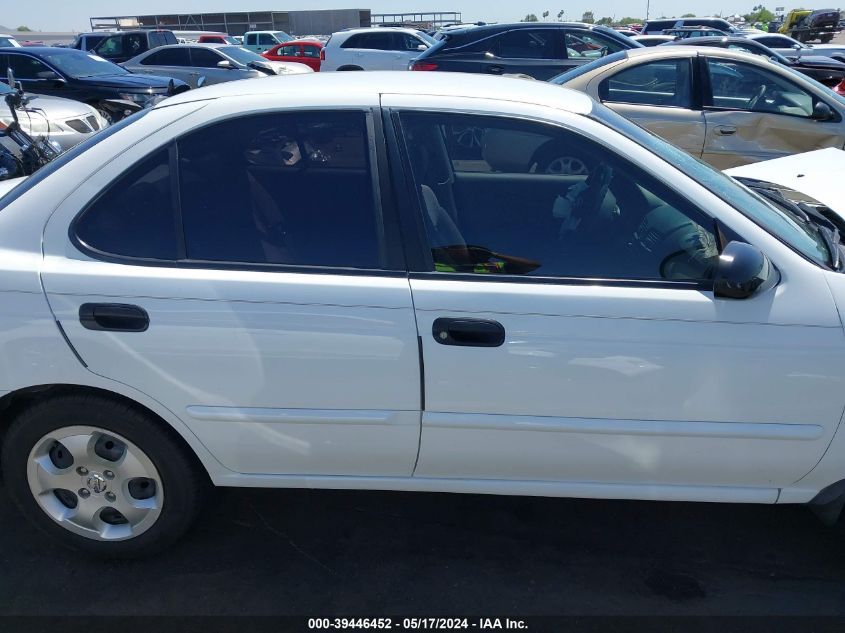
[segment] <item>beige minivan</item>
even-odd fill
[[[717,168],[722,169],[828,147],[844,148],[845,142],[845,100],[826,87],[788,68],[760,56],[713,48],[674,46],[627,50],[607,56],[554,78],[551,82],[585,92],[617,112]]]

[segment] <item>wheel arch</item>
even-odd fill
[[[99,396],[128,406],[150,417],[179,445],[193,464],[213,482],[215,471],[226,470],[208,451],[190,431],[180,422],[181,429],[172,423],[167,412],[161,411],[161,407],[148,406],[137,399],[116,391],[88,385],[59,383],[52,383],[24,387],[7,393],[0,397],[0,449],[4,444],[7,431],[12,421],[29,408],[39,403],[63,396],[78,395]]]

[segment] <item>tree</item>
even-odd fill
[[[613,19],[610,17],[603,17],[594,22],[598,25],[600,25],[611,26],[613,23]]]
[[[696,17],[697,16],[693,13],[687,13],[680,16],[682,18]]]
[[[565,14],[565,9],[564,11],[563,9],[559,11],[557,15],[557,19],[559,22],[562,21]]]
[[[526,15],[522,22],[537,22],[539,21],[538,17],[534,14],[529,14],[527,15]]]
[[[548,11],[544,11],[542,14],[543,19],[546,20],[549,16],[550,12],[547,10]]]
[[[15,29],[19,32],[30,32],[33,30],[28,27],[28,26],[23,25],[16,28],[18,29]]]
[[[625,17],[618,21],[620,25],[639,24],[643,23],[643,19],[634,17]]]
[[[593,12],[588,10],[583,13],[581,21],[585,23],[591,24],[595,21]]]
[[[752,8],[752,12],[743,16],[746,22],[754,24],[758,22],[767,23],[775,20],[776,16],[761,4]]]

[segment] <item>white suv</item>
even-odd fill
[[[333,34],[323,49],[323,60],[320,71],[403,70],[408,70],[410,62],[435,43],[433,39],[421,32],[413,29],[386,27],[376,28],[354,29]]]
[[[5,489],[26,517],[65,543],[103,555],[140,555],[161,548],[185,533],[211,485],[396,490],[751,503],[811,503],[828,521],[836,521],[845,497],[845,389],[845,275],[834,221],[817,212],[777,206],[579,93],[541,82],[448,73],[374,73],[364,81],[354,74],[323,73],[220,84],[175,96],[98,134],[11,189],[0,201],[0,462]],[[583,170],[560,170],[577,160]]]

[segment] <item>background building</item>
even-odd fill
[[[242,35],[248,31],[259,30],[282,31],[297,35],[329,35],[334,32],[349,28],[368,27],[372,25],[372,17],[370,9],[340,9],[334,10],[282,11],[173,14],[102,17],[90,17],[91,30],[108,30],[142,28],[154,29],[159,28],[181,31],[217,31],[235,35]]]

